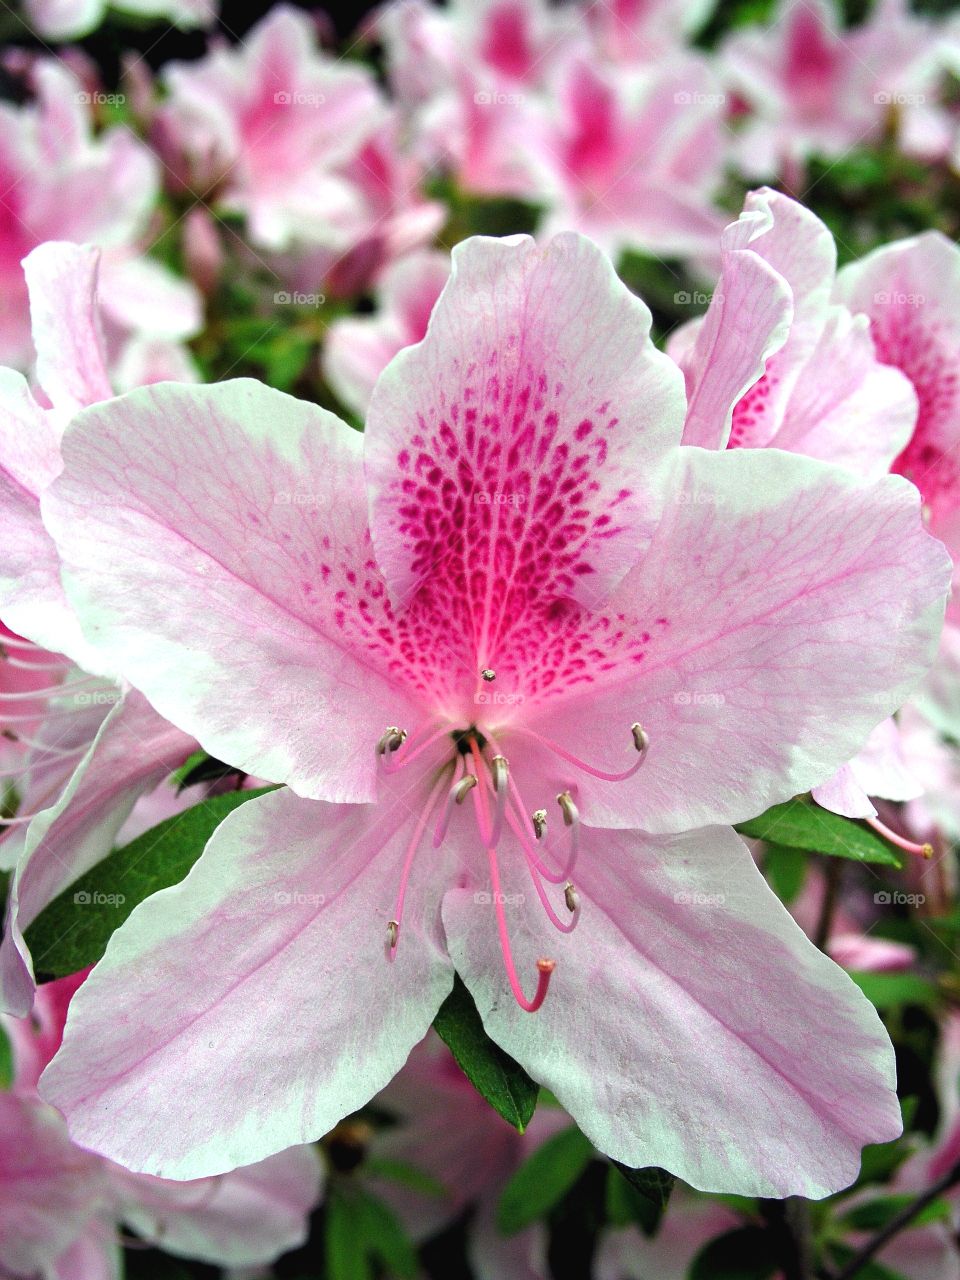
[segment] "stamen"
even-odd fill
[[[382,771],[389,774],[396,773],[415,759],[438,739],[446,736],[447,730],[442,728],[431,731],[428,727],[420,741],[415,738],[408,741],[405,731],[388,729],[378,744],[378,752],[387,735],[392,732],[402,735],[396,747],[392,747],[382,755],[380,762]],[[405,749],[400,754],[400,747],[406,743]]]
[[[495,806],[489,841],[490,847],[495,848],[499,845],[502,833],[504,816],[508,791],[509,773],[509,767],[506,758],[501,755],[496,755],[491,762],[491,769],[495,799]]]
[[[406,731],[394,726],[389,726],[378,741],[376,749],[378,756],[386,756],[400,748],[407,736]]]
[[[480,673],[483,680],[488,683],[493,682],[496,678],[496,672],[490,668],[483,668]]]
[[[588,764],[558,744],[542,736],[527,726],[515,726],[515,732],[526,734],[549,749],[569,763],[600,780],[611,782],[622,782],[633,776],[644,762],[649,748],[649,737],[639,724],[635,723],[630,727],[634,745],[639,753],[637,761],[628,769],[617,773],[611,773],[597,768]]]
[[[499,872],[495,848],[488,848],[491,882],[497,918],[498,930],[503,959],[509,983],[515,998],[520,1007],[528,1012],[535,1012],[541,1007],[547,994],[551,977],[556,965],[552,959],[542,958],[537,960],[538,984],[534,995],[531,1000],[525,996],[514,965],[505,916],[503,898],[500,886]]]
[[[443,771],[433,787],[416,824],[406,851],[393,918],[388,922],[385,952],[388,960],[392,962],[396,954],[403,914],[405,896],[415,854],[438,797],[447,783],[448,775]]]
[[[537,840],[542,839],[546,830],[548,814],[546,810],[541,808],[534,811],[531,819]]]
[[[433,848],[439,848],[445,837],[453,811],[454,805],[461,805],[471,789],[477,785],[477,780],[472,774],[466,773],[455,780],[449,791],[446,803],[438,819],[433,836]],[[463,767],[463,756],[458,756],[455,765],[455,776]]]
[[[522,830],[516,818],[508,813],[508,821],[520,842],[531,879],[541,904],[551,923],[561,933],[571,933],[578,923],[579,917],[579,901],[573,909],[573,919],[566,921],[561,920],[554,909],[547,895],[538,873],[538,864],[529,845],[529,838]]]
[[[565,887],[564,892],[565,902],[568,909],[571,913],[577,912],[579,908],[579,898],[572,883],[568,881]]]
[[[919,843],[911,841],[895,832],[876,817],[868,817],[864,820],[884,838],[895,846],[907,852],[925,859],[931,859],[934,853],[933,846],[929,843]]]
[[[557,801],[562,811],[564,824],[570,831],[570,850],[563,875],[567,879],[573,872],[579,854],[579,838],[580,822],[578,809],[569,791],[565,791],[557,795]]]

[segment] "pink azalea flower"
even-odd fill
[[[176,168],[178,153],[185,159],[187,185],[215,201],[219,208],[243,214],[250,238],[258,250],[304,258],[314,287],[340,258],[361,250],[387,256],[433,234],[442,220],[442,210],[418,195],[419,168],[398,154],[392,114],[371,73],[359,64],[333,58],[317,49],[315,25],[303,12],[280,4],[251,32],[240,48],[219,47],[200,62],[169,65],[164,74],[169,97],[158,110],[157,127],[162,149]],[[319,274],[312,253],[321,254],[322,269]]]
[[[106,250],[104,304],[106,318],[115,326],[119,339],[143,322],[148,336],[182,339],[199,329],[200,317],[197,296],[156,264],[138,258],[136,246],[158,194],[157,163],[146,147],[126,128],[118,126],[93,136],[89,91],[62,63],[52,60],[41,60],[33,71],[37,101],[24,107],[0,106],[0,182],[0,363],[23,367],[29,359],[31,344],[27,294],[21,261],[36,245],[52,240],[95,243]],[[133,316],[129,299],[132,289],[139,296]]]
[[[53,40],[74,40],[88,34],[101,24],[108,9],[108,0],[25,0],[25,10],[31,27],[39,34]],[[219,0],[109,0],[109,7],[138,18],[162,18],[185,30],[210,27],[215,23],[219,7]]]
[[[331,324],[323,351],[323,374],[343,404],[361,417],[366,413],[374,386],[380,374],[397,352],[418,342],[425,336],[430,315],[451,271],[448,254],[425,250],[401,258],[385,273],[378,289],[377,310],[374,315],[345,317]]]
[[[727,83],[753,112],[741,132],[736,149],[738,163],[749,178],[767,178],[785,171],[791,178],[810,155],[837,157],[880,136],[890,117],[922,109],[940,74],[940,58],[935,29],[908,13],[902,0],[890,0],[875,7],[867,24],[844,32],[831,0],[783,0],[771,24],[734,33],[723,43],[720,58]]]
[[[860,1146],[898,1131],[891,1050],[873,1009],[788,918],[735,833],[723,827],[822,781],[902,702],[932,655],[948,574],[945,551],[922,530],[915,491],[898,476],[873,482],[784,451],[680,449],[685,405],[680,371],[650,343],[650,316],[589,240],[566,234],[539,248],[528,237],[463,242],[423,343],[399,353],[379,378],[363,438],[327,412],[245,380],[208,387],[152,386],[80,412],[66,435],[64,472],[42,500],[86,634],[163,715],[234,765],[290,786],[245,804],[221,826],[186,880],[137,907],[76,999],[63,1049],[44,1075],[44,1094],[67,1114],[75,1139],[134,1168],[184,1179],[227,1168],[326,1131],[385,1086],[426,1031],[459,970],[493,1038],[550,1088],[599,1149],[630,1164],[662,1164],[701,1188],[821,1195],[853,1178]]]
[[[715,0],[698,0],[694,3],[680,3],[676,0],[614,0],[610,3],[587,5],[585,15],[592,28],[601,55],[616,61],[649,65],[665,55],[674,53],[705,24],[715,6]]]
[[[546,106],[546,124],[529,147],[530,198],[547,203],[546,232],[572,228],[589,235],[614,254],[625,247],[663,254],[713,256],[724,219],[711,203],[722,176],[727,139],[720,112],[723,95],[707,63],[691,54],[675,56],[661,68],[637,70],[599,68],[593,59],[574,55],[557,78],[553,98]]]
[[[876,478],[885,474],[909,438],[917,417],[916,395],[908,379],[875,351],[869,317],[834,301],[836,252],[831,233],[812,212],[785,196],[766,188],[748,194],[742,215],[722,233],[721,274],[706,315],[673,334],[668,349],[684,370],[689,401],[683,442],[708,447],[773,447],[824,459]]]
[[[0,370],[0,612],[7,627],[3,664],[30,680],[29,698],[20,688],[7,691],[0,700],[3,724],[27,750],[10,768],[20,794],[19,815],[4,827],[16,833],[16,867],[10,887],[5,931],[0,946],[0,1007],[22,1016],[30,1010],[34,987],[32,963],[22,931],[61,890],[106,855],[140,795],[154,787],[195,749],[195,741],[161,719],[137,692],[124,695],[112,678],[116,674],[85,641],[62,588],[59,555],[40,518],[40,496],[61,466],[59,440],[66,421],[77,408],[113,396],[98,322],[96,249],[57,243],[39,246],[25,261],[33,318],[37,374],[48,408],[40,407],[20,373]]]
[[[650,1239],[635,1228],[607,1231],[603,1237],[596,1262],[596,1280],[647,1280],[653,1276],[658,1280],[687,1280],[691,1264],[702,1248],[714,1238],[743,1225],[743,1219],[724,1203],[698,1195],[679,1185],[671,1196],[665,1217],[655,1235]]]
[[[2,1019],[13,1045],[15,1070],[13,1092],[0,1094],[0,1268],[16,1277],[43,1276],[52,1280],[96,1280],[116,1274],[120,1259],[119,1231],[122,1225],[172,1254],[222,1265],[245,1265],[269,1262],[306,1239],[309,1215],[321,1197],[321,1171],[316,1151],[306,1146],[284,1151],[257,1165],[195,1183],[173,1183],[131,1173],[73,1145],[61,1117],[36,1095],[36,1080],[59,1046],[70,1001],[86,974],[78,974],[41,987],[32,1019]]]

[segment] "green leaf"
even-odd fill
[[[358,1196],[346,1193],[334,1182],[329,1189],[326,1202],[324,1241],[327,1280],[373,1280],[373,1273],[366,1249],[361,1246],[363,1226],[363,1210]]]
[[[13,1080],[13,1058],[12,1045],[5,1029],[0,1022],[0,1090],[7,1090],[11,1087]]]
[[[874,1232],[881,1230],[916,1198],[912,1193],[900,1193],[880,1197],[867,1203],[858,1205],[845,1214],[840,1220],[849,1229],[857,1231]],[[946,1199],[936,1199],[926,1206],[912,1221],[912,1226],[920,1226],[950,1218],[951,1208]]]
[[[327,1280],[373,1280],[375,1263],[379,1262],[388,1276],[404,1280],[414,1280],[418,1273],[418,1262],[415,1250],[395,1215],[387,1205],[354,1182],[333,1181],[326,1200],[324,1238]]]
[[[210,797],[199,804],[160,823],[104,859],[51,902],[27,930],[26,939],[41,977],[64,977],[95,963],[101,958],[112,933],[126,920],[136,905],[150,895],[184,878],[223,819],[241,804],[272,789],[264,788]]]
[[[412,1164],[397,1160],[381,1158],[367,1158],[364,1163],[364,1170],[369,1177],[378,1178],[396,1183],[409,1189],[431,1197],[444,1198],[448,1192],[441,1182]]]
[[[778,1266],[770,1234],[761,1228],[754,1226],[746,1226],[727,1233],[710,1242],[696,1255],[689,1272],[689,1280],[767,1280],[777,1272]]]
[[[607,1210],[609,1218],[618,1225],[626,1225],[631,1222],[636,1223],[649,1236],[654,1235],[658,1229],[676,1180],[675,1176],[655,1166],[637,1169],[636,1170],[613,1160],[607,1186]]]
[[[788,905],[796,899],[805,884],[808,862],[805,852],[801,849],[769,842],[765,851],[764,870],[769,883],[779,898]]]
[[[902,864],[892,847],[866,825],[838,815],[820,807],[808,796],[804,795],[775,806],[758,817],[737,825],[736,830],[744,835],[780,845],[863,862],[880,864],[900,868]]]
[[[450,1049],[459,1065],[476,1089],[507,1122],[522,1134],[533,1115],[537,1102],[538,1086],[517,1063],[488,1037],[472,998],[459,977],[455,977],[454,987],[436,1015],[434,1028]]]
[[[938,1000],[937,987],[922,977],[914,973],[876,972],[851,972],[850,977],[878,1010],[883,1011],[906,1005],[929,1007],[935,1005]]]
[[[553,1136],[535,1151],[513,1175],[502,1192],[497,1211],[497,1224],[504,1234],[513,1234],[546,1215],[574,1185],[595,1155],[593,1148],[587,1138],[574,1126]]]

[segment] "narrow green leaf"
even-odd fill
[[[415,1280],[419,1272],[416,1252],[399,1221],[391,1209],[377,1197],[365,1193],[361,1202],[363,1234],[364,1243],[369,1253],[383,1264],[390,1276],[395,1276],[402,1280]]]
[[[607,1188],[607,1202],[608,1214],[627,1215],[626,1221],[636,1223],[649,1236],[654,1235],[658,1229],[676,1180],[673,1174],[654,1166],[636,1170],[613,1160]],[[626,1225],[622,1220],[619,1225]]]
[[[773,807],[754,819],[738,824],[736,828],[741,834],[780,845],[863,862],[881,864],[898,868],[903,864],[892,847],[866,825],[838,815],[820,807],[806,794]]]
[[[240,805],[272,788],[262,788],[211,797],[183,813],[165,820],[107,857],[58,896],[28,928],[26,936],[39,976],[62,977],[96,963],[102,956],[111,934],[125,921],[137,904],[158,890],[182,881],[223,819]]]
[[[497,1213],[498,1226],[504,1234],[513,1234],[541,1218],[553,1208],[574,1185],[596,1153],[590,1143],[577,1127],[571,1127],[551,1137],[529,1157],[510,1179],[501,1196]]]
[[[788,905],[796,899],[805,884],[808,862],[805,852],[801,849],[768,842],[764,860],[764,871],[771,886],[779,898]]]
[[[434,1028],[450,1049],[459,1065],[476,1089],[507,1122],[522,1133],[533,1116],[537,1102],[538,1086],[517,1063],[488,1037],[472,998],[460,979],[456,976],[453,989],[436,1015]]]
[[[448,1194],[441,1182],[412,1164],[402,1161],[383,1158],[367,1158],[364,1162],[364,1170],[369,1177],[386,1180],[431,1197],[442,1198]]]
[[[711,1240],[696,1256],[689,1270],[689,1280],[767,1280],[777,1272],[778,1266],[770,1234],[759,1227],[746,1225]]]
[[[13,1079],[13,1058],[12,1045],[5,1029],[0,1022],[0,1090],[7,1090],[11,1087]]]
[[[352,1187],[344,1189],[335,1182],[330,1186],[326,1200],[324,1242],[327,1280],[373,1280],[373,1273],[367,1251],[363,1244],[364,1212],[360,1198]]]
[[[906,1005],[929,1007],[937,1003],[938,993],[934,985],[919,975],[911,973],[875,972],[851,972],[850,976],[876,1008],[881,1011]]]

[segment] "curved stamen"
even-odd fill
[[[495,755],[491,763],[491,771],[495,801],[494,811],[489,840],[490,847],[496,848],[500,842],[502,834],[504,816],[508,791],[509,773],[509,767],[506,758],[501,755]]]
[[[97,677],[89,677],[83,679],[24,691],[12,692],[0,692],[0,702],[25,701],[57,695],[66,696],[83,687],[95,682],[99,684],[101,690],[106,691],[111,688]]]
[[[590,765],[568,751],[563,747],[549,739],[545,738],[527,726],[516,726],[514,731],[528,735],[569,763],[597,779],[610,782],[622,782],[633,776],[643,764],[649,749],[649,739],[646,733],[637,722],[630,726],[634,745],[638,752],[638,758],[629,769],[615,773],[604,771]]]
[[[579,921],[579,901],[574,893],[574,905],[570,906],[571,898],[565,890],[565,901],[574,918],[564,922],[556,913],[547,895],[534,862],[527,849],[525,836],[513,814],[507,814],[507,821],[520,841],[530,875],[539,899],[552,925],[560,932],[571,933]]]
[[[10,740],[39,753],[39,759],[29,761],[31,767],[43,762],[47,759],[61,759],[86,752],[91,744],[87,743],[68,749],[61,749],[22,735],[11,733],[9,737]],[[2,722],[4,718],[0,718],[0,726]]]
[[[406,891],[415,855],[424,831],[432,814],[437,800],[447,782],[445,769],[435,783],[417,821],[405,854],[394,914],[387,926],[387,938],[385,950],[388,960],[392,961],[395,957],[403,915]]]
[[[0,663],[5,666],[27,671],[61,671],[65,669],[65,663],[63,659],[48,663],[40,662],[26,662],[8,655],[0,655]]]
[[[381,762],[385,765],[389,758],[403,743],[407,737],[406,731],[396,726],[388,726],[378,741],[376,747],[376,753]]]
[[[408,740],[406,732],[398,729],[394,732],[402,734],[401,743],[380,754],[380,745],[391,731],[389,728],[378,743],[378,750],[382,772],[389,774],[395,773],[404,768],[439,739],[447,735],[447,731],[444,727],[432,731],[424,730],[424,735],[418,741],[416,737]]]
[[[924,859],[931,859],[934,853],[933,846],[929,843],[919,843],[911,841],[895,832],[876,817],[868,817],[864,820],[880,835],[893,845],[907,852]]]
[[[578,809],[569,791],[565,791],[557,795],[557,800],[562,812],[564,824],[570,831],[570,851],[562,879],[567,879],[572,875],[579,853],[579,840],[580,822]]]
[[[551,977],[556,965],[552,959],[543,958],[537,959],[538,983],[534,996],[530,999],[526,997],[519,979],[513,958],[505,916],[503,895],[501,891],[496,852],[494,848],[488,848],[488,858],[502,957],[510,986],[518,1005],[527,1012],[536,1012],[542,1005],[547,994]]]
[[[462,805],[469,791],[477,785],[477,780],[472,774],[464,772],[463,776],[457,777],[450,789],[446,802],[435,827],[433,838],[433,848],[439,848],[445,838],[455,805]],[[457,773],[464,767],[461,756],[457,762],[456,769]]]
[[[482,841],[487,848],[491,848],[489,836],[491,824],[484,781],[486,777],[483,758],[476,740],[471,737],[469,742],[471,758],[465,761],[465,766],[469,775],[475,777],[477,785],[473,793],[474,806]]]

